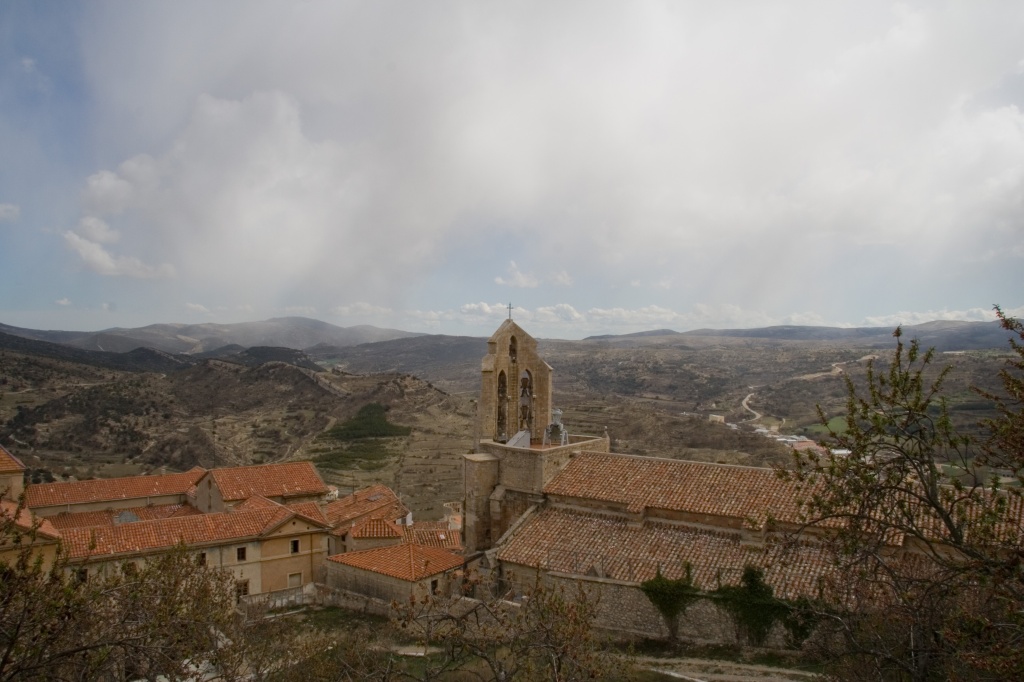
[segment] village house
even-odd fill
[[[393,602],[407,603],[410,598],[436,594],[446,595],[452,593],[456,582],[462,575],[463,557],[441,548],[408,543],[397,544],[336,555],[328,558],[326,582],[329,587],[355,593],[376,599],[386,604]]]
[[[44,556],[52,561],[59,544],[76,573],[85,576],[107,572],[185,544],[201,564],[231,571],[239,596],[264,594],[299,588],[321,579],[327,554],[329,523],[322,510],[328,490],[310,462],[263,465],[208,471],[198,467],[184,473],[37,484],[20,489],[25,466],[0,446],[0,471],[7,491],[2,513],[11,519],[18,511],[17,499],[23,494],[24,506],[16,520],[20,529],[36,527],[35,540]]]

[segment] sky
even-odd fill
[[[771,325],[890,326],[940,319],[992,320],[992,305],[1024,313],[1024,2],[645,2],[573,2],[117,1],[5,0],[0,6],[0,323],[36,329],[94,330],[162,323],[236,322],[294,316],[431,333],[488,335],[509,313],[534,336],[569,339],[654,329],[747,328]]]

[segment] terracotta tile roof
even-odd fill
[[[15,526],[24,531],[28,531],[35,527],[37,534],[45,538],[54,539],[59,539],[61,534],[48,519],[42,519],[36,516],[27,508],[19,508],[17,503],[7,500],[0,500],[0,518],[14,520]]]
[[[212,469],[209,473],[220,491],[223,498],[227,502],[244,500],[258,494],[269,498],[280,497],[284,498],[327,494],[328,489],[311,461]]]
[[[254,539],[272,530],[294,516],[293,512],[281,507],[254,510],[192,515],[102,527],[68,529],[62,533],[70,558],[104,557],[151,552],[168,549],[182,543],[191,546],[199,546]]]
[[[685,562],[691,564],[695,586],[711,591],[721,584],[737,584],[745,566],[753,565],[765,568],[765,578],[779,597],[816,596],[821,579],[829,574],[831,565],[828,555],[818,548],[801,547],[783,561],[773,561],[769,550],[741,543],[739,533],[711,531],[667,523],[649,521],[638,525],[616,517],[549,507],[529,518],[514,536],[498,550],[499,561],[572,574],[591,575],[637,583],[653,578],[660,566],[662,574],[671,579],[683,577]]]
[[[365,516],[376,518],[388,518],[393,521],[408,515],[408,510],[399,500],[396,494],[389,487],[382,485],[375,485],[329,503],[326,508],[326,515],[332,526],[346,525]]]
[[[126,523],[200,514],[202,512],[187,504],[173,504],[171,505],[153,505],[115,510],[111,509],[85,512],[61,513],[49,518],[55,527],[59,529],[82,528],[101,526],[112,526],[121,523]],[[134,514],[134,520],[129,516]]]
[[[402,530],[392,521],[385,519],[374,519],[370,518],[356,523],[351,530],[353,538],[360,538],[364,539],[377,538],[393,538],[400,539],[404,537]]]
[[[187,472],[161,475],[117,478],[29,485],[26,490],[27,505],[31,508],[137,499],[144,500],[149,497],[172,495],[183,495],[207,472],[199,466]]]
[[[246,499],[234,507],[232,511],[248,511],[258,509],[279,508],[283,506],[278,503],[268,499],[260,495],[255,495]]]
[[[234,507],[229,511],[246,511],[255,509],[278,508],[288,509],[299,515],[320,525],[329,526],[326,518],[320,509],[319,503],[311,502],[306,502],[283,504],[268,499],[260,495],[256,495],[245,500]]]
[[[21,461],[2,446],[0,446],[0,473],[11,473],[24,471],[26,467]]]
[[[386,547],[346,553],[328,557],[330,561],[412,582],[463,566],[463,558],[442,549],[411,544],[398,544]]]
[[[763,523],[769,513],[778,521],[799,522],[794,484],[780,480],[773,470],[758,468],[612,454],[584,453],[574,458],[544,488],[545,494],[576,498],[583,498],[619,504],[629,512],[640,513],[646,508],[652,508],[737,518]]]
[[[314,502],[302,502],[298,503],[285,504],[285,507],[304,517],[311,519],[325,526],[329,526],[328,521],[321,509],[320,505]]]
[[[427,546],[443,548],[456,552],[462,552],[463,548],[461,531],[449,529],[448,524],[441,522],[418,522],[406,528],[406,541],[412,543]]]

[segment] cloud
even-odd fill
[[[292,316],[304,316],[308,317],[315,316],[317,312],[316,308],[312,306],[289,306],[284,308],[283,312],[287,315]]]
[[[72,301],[67,297],[56,300],[54,303],[59,306],[66,307],[72,305]]]
[[[514,261],[510,261],[510,266],[506,269],[509,275],[508,279],[499,276],[494,279],[496,284],[518,288],[535,288],[539,286],[539,281],[534,275],[521,272]]]
[[[997,319],[994,310],[990,308],[974,308],[962,310],[905,311],[884,315],[866,317],[863,321],[863,326],[895,328],[900,325],[914,325],[934,321],[992,321]],[[1006,311],[1011,317],[1020,313],[1024,308]]]
[[[506,304],[491,304],[481,302],[477,303],[468,303],[460,306],[459,311],[462,315],[474,317],[492,318],[501,317],[506,317],[510,313]]]
[[[66,231],[64,235],[66,244],[79,255],[88,268],[99,274],[110,276],[125,276],[144,279],[172,277],[176,274],[173,266],[166,264],[155,266],[147,265],[137,258],[116,256],[110,253],[99,244],[84,238],[71,231]]]
[[[386,307],[373,305],[365,302],[357,302],[352,304],[337,306],[331,310],[332,314],[343,317],[352,316],[376,317],[389,315],[393,313],[392,309]]]
[[[192,312],[202,313],[203,314],[208,315],[212,314],[210,310],[205,306],[201,304],[191,303],[186,302],[185,305],[186,309]]]
[[[585,317],[574,309],[571,305],[562,303],[552,306],[540,307],[536,309],[534,319],[543,322],[548,322],[555,321],[572,323],[582,321]]]
[[[6,203],[0,203],[0,223],[7,222],[16,222],[20,216],[20,208],[18,205]]]
[[[153,279],[143,314],[165,316],[185,300],[205,300],[212,290],[228,311],[248,302],[257,315],[296,306],[386,317],[341,301],[369,301],[383,310],[419,309],[423,323],[464,325],[487,314],[459,309],[467,293],[484,302],[570,285],[555,299],[521,296],[538,317],[564,303],[586,319],[574,324],[725,325],[863,319],[883,300],[887,310],[965,310],[1024,290],[1024,237],[1020,225],[1024,162],[1024,100],[1019,33],[1024,9],[1007,3],[994,10],[977,3],[764,3],[699,5],[694,3],[459,5],[441,13],[424,6],[397,11],[390,4],[298,3],[284,11],[280,3],[252,0],[239,21],[239,4],[225,3],[91,3],[68,24],[69,43],[27,37],[13,64],[20,79],[50,68],[59,45],[74,44],[75,80],[38,116],[40,97],[17,103],[10,120],[34,120],[25,148],[103,149],[101,156],[71,155],[50,167],[73,176],[78,213],[52,172],[26,173],[45,180],[38,191],[15,194],[25,216],[56,226],[92,273],[146,276]],[[97,286],[128,307],[113,276]],[[892,290],[892,273],[921,285]],[[155,281],[173,270],[174,282]]]
[[[112,243],[118,241],[120,235],[115,231],[102,219],[91,216],[87,216],[80,220],[78,229],[85,238],[98,243]]]

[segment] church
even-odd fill
[[[810,544],[781,557],[774,553],[772,539],[800,524],[795,488],[768,469],[616,454],[611,453],[609,436],[572,434],[552,405],[553,370],[538,354],[536,341],[510,318],[491,336],[482,365],[478,421],[479,440],[473,454],[464,455],[464,536],[467,566],[488,573],[521,594],[541,578],[547,582],[582,583],[600,595],[599,626],[631,636],[663,637],[668,633],[659,614],[640,589],[640,584],[660,574],[672,580],[690,574],[696,587],[705,590],[738,583],[746,566],[758,567],[779,598],[814,597],[831,566],[825,555]],[[726,620],[707,603],[681,626],[681,633],[694,639],[730,640]]]

